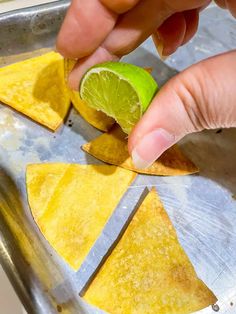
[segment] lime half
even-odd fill
[[[95,66],[88,70],[81,81],[80,90],[81,98],[86,101],[89,106],[97,110],[100,110],[116,120],[125,133],[129,134],[134,126],[146,110],[157,91],[158,87],[157,84],[150,74],[144,69],[134,65],[120,62],[107,62]]]

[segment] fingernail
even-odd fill
[[[134,148],[131,155],[132,155],[132,159],[134,164],[136,168],[143,169],[148,168],[162,153],[176,142],[176,140],[175,136],[163,129],[158,129],[156,130],[151,132],[144,136],[138,143]]]
[[[164,55],[163,56],[164,45],[162,40],[159,35],[155,34],[156,35],[152,38],[154,38],[153,40],[159,55],[161,60],[164,61],[169,57]]]
[[[161,60],[164,61],[168,58],[168,56],[164,56],[163,54],[164,46],[162,42],[156,47]]]

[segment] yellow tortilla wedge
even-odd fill
[[[97,138],[90,142],[83,145],[82,148],[85,151],[98,159],[110,164],[116,165],[136,172],[145,174],[169,176],[180,175],[185,175],[194,173],[198,171],[197,167],[181,152],[180,148],[176,145],[169,149],[152,165],[146,169],[138,169],[133,165],[131,157],[129,156],[127,144],[127,135],[122,131],[120,127],[116,125],[109,133],[103,134]]]
[[[56,130],[63,121],[68,111],[70,104],[69,90],[66,85],[64,77],[64,60],[58,53],[50,52],[41,56],[30,59],[7,66],[0,69],[0,101],[8,105],[39,123],[47,127],[52,130]]]
[[[216,297],[197,276],[191,263],[178,241],[176,233],[172,224],[155,190],[152,190],[147,196],[137,211],[120,240],[97,274],[85,293],[84,298],[87,302],[111,314],[186,314],[194,312],[204,308],[216,302]]]
[[[41,231],[50,244],[57,252],[74,270],[78,269],[89,252],[121,198],[126,191],[129,185],[135,177],[134,173],[114,166],[96,165],[63,164],[58,163],[54,164],[34,164],[27,167],[26,179],[29,204],[34,218]]]

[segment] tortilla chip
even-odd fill
[[[57,53],[52,52],[30,59],[10,65],[6,67],[0,68],[0,101],[6,104],[52,130],[56,130],[63,121],[68,111],[70,104],[69,92],[65,83],[64,76],[64,63],[63,58]]]
[[[194,173],[198,171],[197,167],[181,152],[180,148],[176,145],[167,150],[155,163],[146,169],[138,169],[134,166],[131,158],[129,155],[127,144],[127,135],[122,131],[120,127],[116,125],[109,133],[103,134],[89,143],[83,145],[82,148],[85,151],[98,159],[108,163],[122,167],[126,169],[145,174],[156,175],[170,176],[177,175],[185,175]]]
[[[42,233],[51,245],[64,260],[75,270],[79,268],[95,242],[112,213],[135,176],[132,172],[114,166],[100,165],[63,164],[57,163],[55,164],[35,164],[27,167],[27,172],[26,179],[29,203],[31,208],[32,214]]]
[[[110,117],[109,117],[104,113],[100,111],[98,111],[88,106],[85,101],[83,101],[80,97],[79,92],[74,91],[70,91],[70,95],[72,103],[75,108],[86,121],[93,126],[98,129],[105,132],[109,131],[109,130],[115,122],[115,120]]]
[[[101,268],[84,295],[84,299],[88,302],[111,314],[128,314],[132,313],[141,314],[145,313],[154,314],[160,313],[171,314],[183,314],[191,313],[206,307],[211,304],[215,303],[216,297],[197,276],[191,263],[178,241],[176,233],[172,224],[154,188],[147,196],[134,216],[119,242]]]

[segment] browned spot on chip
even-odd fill
[[[94,140],[82,146],[83,150],[100,160],[101,160],[110,164],[117,165],[122,167],[139,173],[155,175],[164,175],[168,176],[181,175],[185,175],[194,173],[198,172],[197,167],[185,156],[177,145],[176,145],[169,149],[152,165],[146,169],[138,169],[134,167],[131,157],[129,156],[127,144],[127,135],[116,125],[109,133],[103,134]]]
[[[153,70],[151,67],[148,67],[144,68],[147,72],[151,74]]]
[[[109,313],[115,314],[132,313],[145,314],[143,313],[156,314],[162,313],[187,314],[200,310],[216,302],[216,297],[197,276],[191,263],[178,241],[176,233],[172,224],[155,190],[152,190],[145,199],[137,211],[120,240],[97,274],[84,295],[84,299],[93,305]]]

